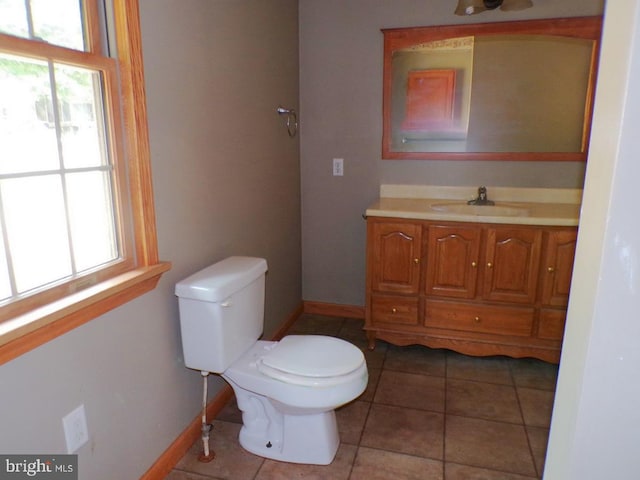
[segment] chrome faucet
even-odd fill
[[[467,204],[472,205],[494,205],[495,203],[494,201],[488,200],[487,195],[487,188],[484,186],[480,186],[478,189],[478,198],[468,201]]]

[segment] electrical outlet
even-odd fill
[[[333,175],[336,176],[343,176],[344,174],[344,159],[340,158],[334,158],[333,161]]]
[[[88,431],[85,410],[83,403],[81,405],[65,416],[62,420],[67,448],[67,452],[70,454],[75,452],[88,441]]]

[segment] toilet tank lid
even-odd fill
[[[176,284],[175,293],[178,297],[211,302],[218,302],[224,300],[251,283],[267,271],[267,263],[265,259],[252,257],[232,256],[195,273]]]

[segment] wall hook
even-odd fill
[[[286,123],[287,129],[289,136],[293,138],[297,134],[298,124],[296,111],[294,109],[290,109],[280,106],[275,111],[280,115],[286,115],[287,117]]]

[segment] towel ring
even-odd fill
[[[275,111],[280,115],[287,115],[286,125],[288,134],[292,139],[297,134],[298,124],[296,111],[293,109],[289,109],[279,106]]]

